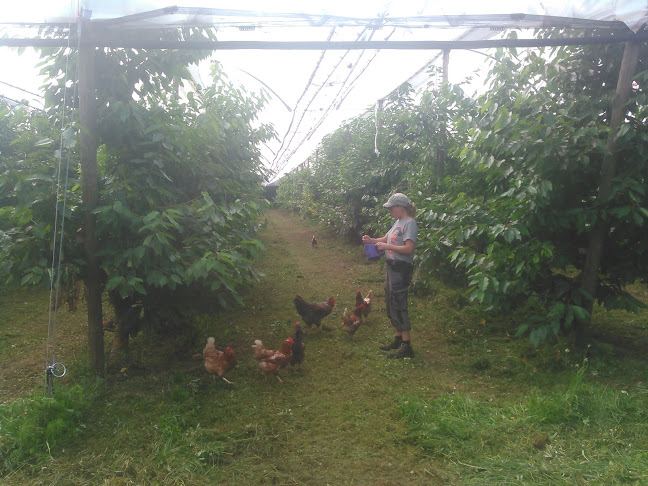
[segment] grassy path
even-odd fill
[[[162,342],[158,347],[142,334],[131,341],[131,351],[140,358],[145,371],[108,377],[102,392],[76,439],[62,450],[55,450],[47,467],[16,471],[3,479],[4,484],[117,485],[143,484],[184,485],[221,484],[397,485],[406,484],[447,484],[453,480],[442,461],[426,457],[405,439],[405,425],[398,415],[399,400],[411,393],[424,397],[451,390],[453,386],[439,369],[434,326],[421,326],[416,304],[412,308],[416,357],[411,360],[388,360],[377,347],[392,337],[384,311],[383,264],[367,262],[362,248],[286,212],[269,211],[267,228],[259,235],[268,249],[257,264],[267,276],[244,297],[246,307],[201,319],[192,352],[177,359]],[[276,348],[294,329],[294,322],[299,319],[291,300],[297,292],[310,302],[335,296],[336,308],[324,322],[330,330],[308,330],[303,372],[282,369],[283,384],[272,377],[265,379],[252,358],[253,339],[262,339],[268,348]],[[231,386],[206,376],[201,360],[189,356],[201,352],[208,335],[216,336],[216,347],[233,346],[239,357],[238,366],[227,375],[235,384]],[[365,293],[372,288],[374,297],[372,312],[353,338],[341,331],[343,307],[353,305],[358,287]],[[60,313],[62,334],[57,338],[82,356],[84,347],[83,308],[75,314]],[[25,377],[25,364],[38,381],[39,363],[22,362],[2,379]],[[84,371],[70,365],[67,380],[79,379]],[[320,245],[314,250],[309,242],[315,233]],[[34,340],[42,333],[42,326],[33,325]],[[29,346],[26,339],[19,346]]]
[[[245,386],[264,396],[264,411],[254,415],[255,419],[270,419],[276,436],[284,438],[278,457],[268,457],[271,463],[249,464],[264,480],[287,484],[441,484],[443,475],[438,473],[439,464],[419,456],[418,452],[404,441],[404,426],[397,416],[398,399],[414,386],[418,393],[443,387],[435,376],[430,350],[420,345],[415,360],[389,361],[377,347],[392,337],[384,311],[383,271],[381,264],[367,262],[361,247],[352,246],[337,236],[283,212],[270,211],[267,231],[261,236],[269,249],[261,262],[267,279],[247,298],[250,309],[245,317],[253,337],[275,346],[289,333],[296,316],[291,300],[296,292],[311,301],[323,300],[332,295],[337,300],[334,312],[324,321],[332,331],[310,330],[306,339],[308,345],[302,374],[284,370],[284,386],[273,380],[266,382],[256,376],[253,362],[249,360],[235,374],[244,375]],[[365,292],[372,288],[374,296],[373,310],[366,322],[352,338],[341,331],[341,316],[345,306],[352,307],[357,287]],[[317,249],[311,248],[310,239],[315,232],[320,243]]]
[[[392,337],[384,310],[383,263],[366,261],[361,245],[351,245],[341,237],[283,211],[269,211],[267,228],[259,235],[268,249],[256,264],[266,277],[244,296],[245,307],[201,318],[185,333],[165,342],[142,333],[132,340],[131,349],[142,367],[108,376],[73,439],[38,463],[0,477],[2,485],[247,485],[251,484],[312,485],[579,484],[639,484],[646,477],[645,414],[645,348],[648,311],[636,316],[597,310],[597,328],[636,342],[631,348],[599,347],[599,358],[588,363],[589,371],[579,393],[584,401],[564,401],[582,362],[560,342],[534,350],[527,341],[511,339],[516,323],[480,313],[478,307],[466,305],[463,291],[439,286],[431,296],[410,296],[415,359],[389,361],[377,347]],[[5,320],[0,327],[0,390],[6,403],[41,385],[48,296],[36,293],[17,293],[2,297]],[[336,308],[324,322],[330,331],[309,330],[303,371],[281,370],[282,382],[261,376],[251,353],[255,338],[275,349],[292,332],[298,316],[291,301],[297,292],[310,301],[336,298]],[[68,375],[54,385],[85,381],[85,311],[81,309],[75,314],[59,313],[58,355],[68,366]],[[214,336],[218,347],[233,346],[239,357],[238,366],[227,375],[234,385],[210,380],[199,357],[207,337]],[[353,306],[356,289],[373,290],[373,311],[352,338],[340,330],[344,306]],[[408,436],[407,421],[398,414],[407,407],[410,422],[430,424],[417,440]],[[429,413],[421,404],[436,404],[431,418],[420,418]],[[314,233],[321,244],[315,250],[309,244]],[[542,420],[562,412],[556,422]],[[648,300],[643,287],[636,288],[642,298]],[[423,451],[425,438],[435,443]]]

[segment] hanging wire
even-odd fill
[[[339,107],[352,89],[360,76],[374,60],[380,50],[379,50],[369,59],[364,67],[359,74],[349,83],[350,78],[359,64],[360,59],[365,55],[366,50],[362,50],[353,67],[345,78],[340,89],[335,95],[332,101],[326,109],[318,121],[311,127],[309,131],[289,154],[281,154],[284,158],[284,163],[276,168],[277,173],[283,170],[288,163],[290,159],[303,145],[308,140],[309,140],[327,118],[329,113],[335,105],[339,110]],[[374,28],[368,37],[370,41],[376,30]],[[387,37],[387,39],[393,35],[393,30]],[[288,150],[286,148],[284,152]]]
[[[289,151],[288,147],[283,147],[283,153],[279,154],[275,157],[275,169],[277,173],[282,171],[288,163],[290,159],[296,152],[323,122],[337,99],[345,88],[348,81],[365,53],[365,50],[362,50],[355,61],[352,65],[351,69],[344,79],[340,88],[333,98],[333,101],[315,124],[315,128],[311,128],[305,137],[298,143],[296,147]],[[290,139],[288,145],[292,144],[293,139],[298,133],[298,129],[306,113],[306,110],[314,100],[326,83],[324,82],[309,102],[300,119]],[[328,81],[337,70],[347,55],[351,53],[351,50],[347,50],[343,56],[339,60],[332,69],[326,79]],[[361,40],[369,29],[365,28],[356,36],[356,41]],[[369,35],[369,41],[374,34],[375,31],[371,31]],[[279,163],[283,157],[283,164]]]
[[[300,143],[300,147],[307,139],[308,141],[326,119],[330,111],[335,107],[339,108],[340,101],[338,101],[343,94],[346,93],[353,88],[359,76],[357,76],[350,81],[349,81],[360,64],[361,59],[367,54],[367,50],[362,49],[355,62],[344,79],[341,87],[335,95],[333,99],[322,115],[319,120],[310,130],[304,139]],[[377,29],[372,29],[367,40],[371,41]],[[375,57],[375,53],[374,56],[368,60],[368,64],[367,65],[371,63]],[[364,71],[367,66],[366,66],[360,71]]]
[[[42,99],[43,99],[43,96],[41,95],[25,89],[14,85],[10,83],[0,80],[0,84],[2,84],[9,87],[14,89],[31,95],[37,98]]]
[[[384,102],[384,99],[379,99],[376,104],[375,111],[375,132],[374,147],[374,151],[377,157],[380,157],[380,152],[378,148],[378,141],[379,131],[381,127],[381,123],[380,120],[379,115],[382,111]]]
[[[339,67],[345,59],[351,52],[351,50],[347,50],[344,54],[333,67],[327,76],[312,96],[310,100],[302,111],[301,116],[288,142],[283,154],[280,156],[284,156],[286,152],[291,145],[295,137],[298,133],[302,123],[311,105],[322,90],[326,86],[333,74],[335,74]],[[286,158],[283,166],[277,170],[278,172],[282,170],[288,162],[290,158],[294,153],[296,149],[294,149]],[[356,37],[356,41],[360,40],[367,30],[365,27]],[[281,157],[277,156],[274,159],[278,161]],[[342,88],[345,87],[343,83]],[[285,138],[288,134],[287,131]],[[298,147],[301,146],[301,142]]]
[[[45,395],[51,398],[53,385],[53,377],[61,377],[65,375],[66,369],[64,364],[56,362],[55,355],[56,320],[58,308],[61,276],[61,267],[65,217],[71,151],[68,143],[65,171],[65,182],[61,189],[61,172],[64,144],[67,135],[68,139],[72,131],[73,119],[66,129],[67,85],[71,50],[70,45],[72,26],[72,22],[68,22],[68,43],[66,49],[66,60],[64,76],[63,96],[57,172],[57,187],[54,225],[52,247],[52,265],[50,273],[50,289],[48,323],[48,335],[46,353],[46,376]],[[56,239],[58,226],[59,201],[62,192],[63,197],[61,214],[60,239],[58,246],[58,259],[57,256],[57,243]],[[71,112],[75,108],[78,73],[78,62],[74,77]],[[78,26],[79,33],[78,38],[77,53],[80,47],[81,31],[81,25],[79,21]],[[52,298],[54,294],[54,306],[52,306]]]
[[[280,157],[287,137],[295,121],[296,111],[297,107],[309,89],[316,74],[325,56],[327,51],[323,50],[320,56],[302,93],[296,103],[295,108],[292,112],[291,121],[282,140],[281,144],[274,158],[271,168],[275,167],[275,165],[279,163]],[[330,31],[327,41],[330,41],[336,31],[334,26]]]
[[[31,105],[30,106],[29,102],[25,103],[24,101],[17,100],[0,94],[0,100],[4,100],[8,102],[14,103],[16,105],[23,105],[29,108],[30,109],[36,110],[42,112],[46,111],[42,109]]]
[[[336,110],[339,110],[341,106],[349,94],[353,89],[355,85],[359,78],[363,75],[366,70],[372,63],[381,51],[380,49],[377,49],[372,57],[368,61],[362,69],[357,75],[351,82],[349,86],[339,102],[336,106]],[[385,41],[389,40],[396,31],[394,28],[389,35],[382,40]]]
[[[359,65],[361,60],[367,52],[367,50],[362,50],[358,56],[355,62],[344,79],[341,87],[335,95],[333,99],[322,115],[319,120],[309,131],[304,139],[300,142],[300,146],[307,140],[311,138],[312,136],[326,119],[329,113],[334,107],[339,105],[338,101],[344,92],[351,89],[358,78],[357,75],[350,83],[349,81]],[[371,30],[368,40],[370,41],[375,33],[375,30]],[[373,59],[372,57],[369,61],[370,64]]]

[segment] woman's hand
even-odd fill
[[[371,243],[371,237],[368,236],[368,235],[364,235],[363,234],[362,239],[363,244],[367,244]]]
[[[386,250],[388,245],[388,244],[383,242],[380,242],[376,243],[376,248],[381,251]]]

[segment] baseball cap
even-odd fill
[[[406,207],[410,204],[411,200],[405,195],[401,193],[396,193],[389,197],[387,202],[383,204],[383,207],[388,208],[395,206],[401,206]]]

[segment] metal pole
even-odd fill
[[[534,39],[503,39],[436,41],[432,40],[428,41],[184,41],[110,38],[106,37],[96,38],[91,41],[82,39],[81,43],[92,43],[95,47],[148,49],[186,49],[209,50],[357,50],[370,49],[393,50],[443,50],[529,47],[605,44],[611,44],[632,41],[648,41],[648,32],[640,32],[586,37]],[[19,47],[65,47],[68,40],[58,39],[20,38],[0,38],[0,46]]]

